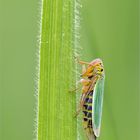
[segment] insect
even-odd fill
[[[82,61],[78,61],[82,66],[82,72],[81,77],[83,78],[79,81],[82,85],[82,93],[79,106],[79,110],[77,112],[77,116],[82,109],[83,115],[83,126],[85,130],[87,136],[89,140],[96,140],[98,136],[99,138],[100,132],[101,121],[102,113],[103,100],[104,88],[104,81],[105,77],[104,68],[102,60],[98,58],[89,63],[87,62]]]

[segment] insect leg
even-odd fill
[[[80,106],[81,104],[82,108],[85,102],[85,100],[89,93],[93,90],[94,90],[94,87],[96,83],[97,79],[97,77],[93,77],[91,80],[91,84],[90,84],[86,93],[84,93],[85,97],[84,95],[82,99],[81,97]]]
[[[83,61],[78,60],[78,63],[82,65],[86,64],[87,65],[92,65],[90,63]]]
[[[71,93],[75,92],[81,88],[79,87],[76,88],[68,91]]]
[[[83,107],[85,96],[88,96],[86,94],[88,90],[90,85],[91,85],[91,80],[87,79],[89,80],[83,79],[80,80],[80,81],[82,84],[83,85],[82,89],[82,93],[79,106],[78,105],[78,109],[75,116],[77,116],[80,112]]]
[[[90,65],[90,63],[83,61],[79,60],[78,56],[77,58],[76,56],[75,58],[79,64],[83,65],[84,64]]]
[[[82,66],[82,76],[86,71],[86,67],[84,63]]]
[[[70,92],[76,92],[79,88],[80,90],[80,86],[81,80],[79,80],[76,84],[76,88],[75,88],[71,90],[68,91]]]
[[[76,112],[75,117],[77,117],[81,111],[81,110],[83,107],[82,101],[85,95],[86,94],[82,94],[80,101],[80,103],[78,107],[78,110]]]

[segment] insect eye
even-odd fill
[[[104,69],[101,69],[101,73],[103,70]]]

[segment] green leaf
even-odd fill
[[[74,56],[75,50],[74,41],[75,37],[74,32],[75,17],[74,12],[74,0],[44,0],[42,6],[43,6],[42,13],[42,25],[41,32],[40,55],[40,68],[39,85],[38,108],[38,135],[37,133],[38,140],[76,140],[77,135],[76,132],[76,119],[74,118],[74,114],[76,110],[76,95],[69,92],[70,88],[75,85],[76,79],[75,65]]]

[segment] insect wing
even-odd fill
[[[92,118],[93,130],[97,138],[98,136],[99,138],[100,132],[101,121],[102,113],[103,97],[104,91],[104,77],[100,78],[99,78],[96,83],[93,93],[93,97],[92,108]]]

